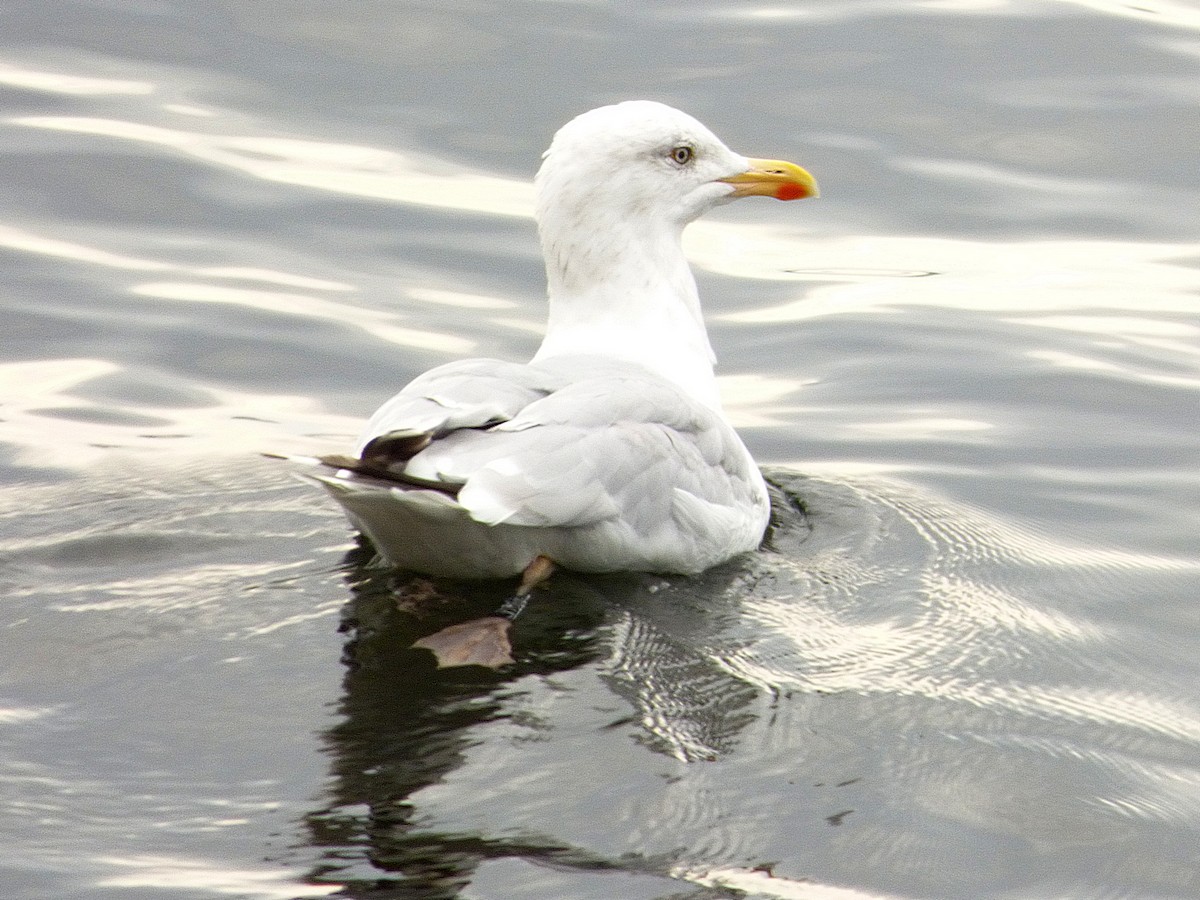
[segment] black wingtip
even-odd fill
[[[428,447],[433,441],[434,433],[430,431],[415,432],[407,431],[394,431],[372,438],[362,450],[361,457],[363,462],[385,469],[394,463],[406,461]]]

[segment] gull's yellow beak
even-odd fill
[[[791,200],[819,196],[819,190],[815,179],[809,172],[799,166],[787,161],[752,158],[748,160],[751,167],[744,172],[720,180],[735,186],[732,196],[737,197],[756,195],[770,196],[780,200]]]

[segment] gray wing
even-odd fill
[[[408,439],[423,439],[423,445],[458,429],[485,427],[510,420],[529,404],[545,396],[561,384],[561,379],[527,365],[488,359],[473,359],[446,364],[420,375],[378,409],[372,416],[360,437],[356,452],[359,457],[374,440],[404,442]],[[422,442],[408,440],[407,447]]]
[[[693,519],[709,528],[743,517],[745,508],[754,505],[759,486],[757,472],[738,436],[720,414],[696,402],[674,385],[638,367],[571,360],[569,381],[562,363],[520,366],[523,381],[504,396],[513,403],[533,397],[518,410],[496,408],[503,420],[488,426],[489,419],[445,433],[407,460],[404,473],[415,480],[458,488],[458,501],[477,521],[543,527],[574,527],[619,517],[638,533],[647,533],[670,519]]]

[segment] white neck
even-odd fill
[[[673,382],[709,408],[720,409],[713,366],[715,358],[706,333],[695,282],[680,245],[681,226],[668,225],[647,229],[625,221],[598,232],[579,233],[581,228],[556,229],[543,222],[541,234],[546,264],[550,307],[547,332],[534,360],[570,355],[603,355],[633,361]]]

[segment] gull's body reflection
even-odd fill
[[[349,886],[393,878],[404,896],[453,897],[482,861],[513,856],[574,868],[606,871],[617,864],[585,851],[525,833],[509,838],[425,830],[412,795],[440,782],[467,763],[469,751],[480,742],[473,730],[521,714],[513,702],[527,679],[547,680],[590,665],[619,702],[605,728],[629,730],[635,742],[684,761],[713,760],[735,749],[739,731],[752,719],[760,690],[696,650],[740,615],[741,600],[758,579],[754,557],[739,560],[693,579],[641,575],[584,578],[561,572],[537,595],[513,632],[515,664],[497,673],[478,667],[438,670],[430,653],[411,648],[413,641],[448,624],[494,608],[511,587],[508,583],[432,581],[377,566],[372,548],[365,544],[348,553],[344,569],[352,593],[340,629],[346,634],[343,720],[325,735],[334,768],[330,803],[306,818],[312,844],[324,848],[329,864],[314,874]],[[769,545],[801,542],[808,533],[801,508],[777,493]],[[667,872],[662,863],[624,861],[619,867]],[[525,714],[523,722],[534,734],[546,725]],[[596,772],[580,772],[580,778],[594,779]]]

